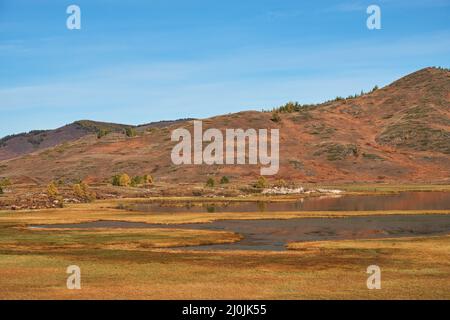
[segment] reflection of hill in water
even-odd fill
[[[205,212],[209,213],[232,212],[267,212],[290,211],[362,211],[385,210],[450,210],[450,193],[442,192],[402,192],[402,193],[390,195],[373,195],[349,196],[334,195],[304,198],[294,201],[271,202],[267,201],[231,201],[191,202],[157,202],[132,204],[128,208],[132,210],[144,212]]]

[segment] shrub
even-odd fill
[[[268,185],[267,179],[263,176],[260,176],[254,185],[254,187],[262,189],[262,188],[266,188]]]
[[[144,175],[144,182],[147,184],[153,184],[154,180],[152,176],[150,175]]]
[[[133,187],[137,187],[137,186],[142,184],[143,180],[143,178],[139,176],[135,176],[131,178],[130,186],[131,185]]]
[[[215,182],[213,178],[209,178],[206,183],[206,186],[209,187],[213,187],[215,186]]]
[[[134,176],[131,180],[130,185],[134,187],[135,187],[143,185],[152,184],[153,182],[153,177],[150,175],[145,175],[143,176]]]
[[[74,184],[72,188],[75,195],[75,196],[80,197],[84,196],[83,195],[83,187],[82,189],[81,184]]]
[[[4,189],[9,186],[11,185],[11,183],[9,179],[7,178],[2,178],[0,181],[0,194],[4,194]]]
[[[121,174],[113,176],[112,180],[112,184],[115,186],[125,186],[125,187],[130,185],[131,181],[130,177],[125,173]]]
[[[285,180],[281,179],[279,179],[275,184],[274,186],[277,187],[287,187],[287,184]]]
[[[75,184],[74,184],[72,188],[75,195],[77,197],[85,201],[91,202],[96,199],[96,195],[95,193],[90,191],[88,185],[82,182],[83,183]]]
[[[295,102],[291,101],[289,102],[276,108],[274,108],[270,111],[274,112],[285,113],[289,113],[300,112],[306,110],[306,108],[314,106],[313,104],[300,104],[299,102]]]
[[[105,129],[101,129],[99,130],[98,130],[97,134],[97,138],[99,139],[105,136],[110,133],[110,130]]]
[[[0,187],[7,187],[11,185],[11,183],[9,179],[7,178],[2,178],[0,181]]]
[[[228,177],[227,176],[223,176],[220,181],[220,184],[228,184],[230,182]]]
[[[126,186],[130,185],[131,181],[130,177],[126,174],[122,174],[121,176],[120,174],[119,181],[119,185],[122,186]]]
[[[272,114],[271,121],[275,122],[277,123],[281,121],[281,118],[278,112],[273,112]]]
[[[275,111],[282,113],[291,113],[300,111],[300,110],[302,107],[302,105],[297,102],[293,102],[291,101],[282,106],[281,106],[274,110]]]
[[[47,194],[49,197],[54,199],[55,198],[59,195],[59,191],[55,183],[52,181],[47,187]]]
[[[120,184],[120,175],[114,175],[111,179],[111,184],[115,186],[119,186]]]
[[[131,179],[131,186],[136,187],[140,185],[142,185],[146,183],[145,180],[145,176],[136,176]]]
[[[126,128],[125,129],[125,133],[127,137],[132,137],[136,136],[136,132],[134,128],[128,127]]]

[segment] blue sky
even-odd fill
[[[385,85],[406,74],[427,66],[450,67],[450,0],[311,1],[273,0],[160,0],[137,1],[95,0],[49,1],[0,0],[0,136],[36,129],[50,129],[81,119],[137,124],[166,119],[190,117],[204,117],[243,110],[269,108],[294,100],[304,103],[317,102],[370,89],[375,85]],[[368,30],[366,26],[366,7],[371,4],[380,5],[382,14],[382,30]],[[81,9],[81,30],[67,30],[66,25],[66,7],[76,3]]]

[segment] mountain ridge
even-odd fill
[[[403,77],[384,87],[356,97],[340,98],[320,104],[307,106],[288,112],[281,108],[269,112],[247,111],[203,119],[204,130],[212,128],[223,130],[227,128],[280,128],[280,171],[276,176],[268,178],[315,183],[390,182],[450,182],[450,70],[440,68],[425,68]],[[185,183],[204,182],[209,177],[229,176],[231,180],[244,182],[253,181],[259,174],[259,166],[194,165],[176,166],[171,163],[170,153],[175,143],[170,140],[170,131],[181,126],[192,130],[192,118],[166,123],[161,126],[133,126],[137,131],[135,136],[128,136],[119,130],[111,132],[99,138],[94,131],[70,141],[20,156],[0,161],[0,175],[18,180],[30,179],[43,183],[57,179],[70,182],[85,179],[94,183],[103,183],[109,181],[112,175],[125,172],[131,175],[152,174],[157,180],[169,183]]]
[[[126,128],[131,128],[139,131],[154,127],[163,127],[175,123],[192,119],[188,118],[186,119],[166,120],[158,121],[137,125],[133,125],[87,120],[78,120],[71,123],[55,129],[35,130],[16,134],[8,135],[0,139],[0,160],[6,160],[44,149],[56,146],[59,144],[76,140],[90,134],[104,135],[110,133],[125,133]]]

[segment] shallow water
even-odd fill
[[[230,231],[238,233],[245,237],[241,241],[231,244],[224,244],[186,247],[190,250],[267,250],[279,251],[286,250],[285,245],[290,242],[303,241],[335,240],[350,239],[368,239],[394,237],[439,235],[450,233],[450,215],[396,215],[380,216],[368,216],[337,218],[308,218],[281,220],[229,220],[215,221],[211,223],[172,225],[160,225],[134,222],[114,221],[103,221],[75,224],[67,224],[40,226],[34,227],[49,228],[84,228],[88,229],[97,228],[171,228]]]
[[[279,202],[261,201],[257,202],[243,201],[235,202],[223,200],[207,202],[188,202],[184,203],[167,201],[159,202],[140,203],[132,204],[129,209],[142,212],[164,212],[168,213],[185,212],[205,212],[212,213],[235,212],[266,212],[289,211],[363,211],[386,210],[450,210],[450,192],[402,192],[402,193],[390,195],[351,195],[341,196],[337,195],[317,197],[310,197],[301,199],[297,201]]]

